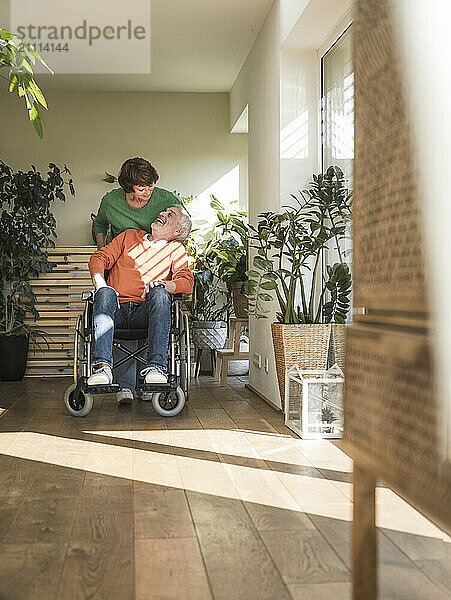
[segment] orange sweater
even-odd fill
[[[119,293],[119,302],[144,302],[142,296],[146,282],[159,280],[172,280],[176,285],[176,293],[191,293],[193,286],[193,276],[188,267],[188,258],[182,243],[178,241],[158,242],[154,245],[145,238],[147,232],[140,230],[128,229],[115,237],[110,243],[93,254],[90,259],[89,266],[91,275],[98,272],[103,274],[105,269],[110,269],[108,283]]]

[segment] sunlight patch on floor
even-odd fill
[[[97,436],[101,436],[125,439],[157,444],[177,446],[193,450],[218,452],[243,457],[260,457],[260,455],[245,436],[248,432],[244,430],[196,429],[167,429],[162,430],[135,430],[123,431],[87,430],[82,433]],[[285,440],[281,433],[280,437],[274,436],[277,443],[277,449],[273,452],[280,453],[291,447],[290,439],[287,435]],[[265,445],[269,444],[268,435],[252,434],[252,440],[260,439]]]
[[[0,452],[13,457],[46,463],[73,469],[82,469],[107,476],[130,479],[150,484],[184,489],[205,494],[215,495],[298,512],[304,512],[322,517],[352,521],[352,504],[348,498],[351,484],[343,482],[334,482],[323,477],[253,467],[255,459],[264,461],[249,443],[249,439],[239,431],[211,430],[163,430],[131,431],[97,431],[88,433],[95,435],[161,445],[164,451],[107,444],[97,441],[73,439],[33,432],[0,432]],[[450,541],[444,533],[387,488],[377,488],[378,526],[387,529]],[[184,452],[213,452],[213,456],[188,456]],[[214,452],[222,451],[226,459],[220,461]],[[292,446],[288,444],[286,450],[291,453]],[[234,455],[236,463],[231,459]]]
[[[442,531],[389,488],[376,488],[376,525],[381,528],[412,533],[426,537],[439,538],[449,543],[451,542],[451,538]]]

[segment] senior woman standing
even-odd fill
[[[167,208],[182,203],[174,194],[155,185],[159,178],[157,171],[150,162],[142,158],[137,157],[126,160],[121,167],[118,179],[120,187],[109,192],[102,198],[94,225],[94,230],[97,247],[100,248],[105,245],[108,230],[111,226],[111,239],[127,229],[144,230],[150,232],[150,227],[159,213]]]
[[[150,162],[142,158],[137,157],[126,160],[121,167],[118,177],[119,187],[109,192],[102,198],[94,224],[94,230],[96,243],[98,250],[116,236],[127,229],[144,230],[151,233],[151,226],[160,212],[172,206],[182,203],[174,194],[155,185],[159,178],[157,171]],[[133,389],[136,384],[137,371],[135,361],[131,360],[116,369],[115,373],[116,379],[121,388],[117,395],[118,404],[128,404],[133,398]],[[138,342],[134,341],[123,341],[123,345],[131,351],[137,350]],[[114,360],[121,358],[115,350]],[[111,234],[107,241],[107,235],[110,228]]]

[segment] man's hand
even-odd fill
[[[146,282],[142,296],[144,298],[145,296],[151,288],[158,286],[162,286],[171,294],[175,293],[176,289],[176,284],[172,281],[166,281],[159,280],[155,281]]]
[[[92,281],[96,291],[100,288],[103,287],[107,287],[107,284],[102,273],[96,272],[98,273],[93,273],[92,277]]]

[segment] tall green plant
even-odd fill
[[[0,160],[0,196],[1,204],[0,227],[1,232],[0,243],[0,335],[11,335],[31,332],[25,321],[27,314],[33,315],[35,320],[40,316],[35,307],[35,296],[29,281],[42,273],[50,272],[55,264],[49,261],[47,249],[56,247],[52,238],[56,238],[56,221],[50,209],[55,200],[65,201],[64,186],[68,186],[71,194],[75,195],[72,179],[65,180],[62,175],[71,175],[69,170],[65,165],[62,172],[55,164],[50,163],[46,178],[32,166],[28,172],[19,171],[15,172]]]
[[[277,318],[280,323],[344,323],[349,311],[352,279],[349,268],[345,261],[343,246],[347,225],[351,218],[351,193],[347,187],[343,172],[339,167],[332,166],[324,174],[314,175],[309,189],[292,196],[296,201],[298,207],[288,209],[280,214],[269,212],[261,213],[257,219],[257,226],[251,226],[250,246],[257,251],[252,262],[253,268],[247,272],[249,279],[245,284],[245,291],[249,301],[249,314],[259,318],[266,318],[270,312],[264,305],[272,299],[271,290],[275,293],[279,308]],[[325,263],[327,254],[336,250],[339,261],[319,272]]]
[[[0,27],[0,70],[4,69],[8,72],[8,76],[5,76],[0,73],[0,77],[7,80],[9,84],[9,92],[16,93],[20,97],[24,98],[30,121],[32,122],[34,128],[41,139],[43,136],[43,119],[40,105],[47,110],[47,104],[44,95],[34,79],[33,72],[33,68],[37,61],[41,62],[52,75],[54,73],[43,60],[32,44],[25,43],[22,38],[18,35]]]

